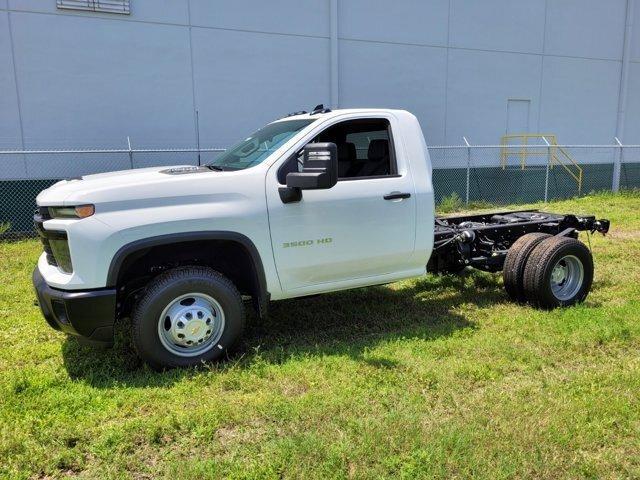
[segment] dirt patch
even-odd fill
[[[626,231],[616,230],[609,233],[608,236],[614,239],[629,240],[640,240],[640,231],[636,230]]]

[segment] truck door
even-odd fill
[[[415,247],[416,202],[410,169],[405,157],[401,142],[394,142],[394,117],[346,120],[327,127],[312,141],[337,143],[339,163],[339,181],[334,187],[324,190],[303,190],[301,202],[283,204],[277,190],[286,183],[286,173],[297,167],[296,153],[277,168],[271,168],[267,176],[266,190],[273,251],[278,274],[283,290],[288,293],[303,293],[326,290],[328,283],[336,283],[336,289],[375,282],[377,276],[381,282],[402,278],[401,272],[415,268],[410,259]]]

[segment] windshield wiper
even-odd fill
[[[211,170],[218,171],[224,171],[226,170],[222,167],[217,165],[209,164],[210,165],[206,165],[206,169],[207,168]]]

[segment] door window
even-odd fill
[[[317,139],[318,142],[332,142],[336,144],[338,149],[338,179],[352,179],[357,178],[387,176],[395,173],[395,164],[389,122],[385,119],[358,119],[339,123],[329,128],[320,134]]]
[[[364,178],[371,178],[395,175],[397,172],[393,142],[390,125],[388,119],[358,119],[341,122],[331,126],[318,135],[312,142],[331,142],[336,144],[338,153],[338,180],[350,180]],[[288,172],[298,171],[301,160],[301,150],[291,157],[281,168],[278,173],[278,179],[281,184],[286,183],[286,176]]]

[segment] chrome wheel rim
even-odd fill
[[[225,322],[224,311],[218,302],[209,295],[194,292],[182,295],[176,298],[167,305],[158,319],[158,335],[163,346],[173,354],[183,357],[192,357],[200,355],[211,349],[219,340],[224,330]]]
[[[552,292],[557,299],[561,301],[566,301],[572,299],[579,291],[582,286],[584,277],[584,267],[581,261],[575,256],[571,255],[567,255],[558,260],[553,268],[550,279]]]

